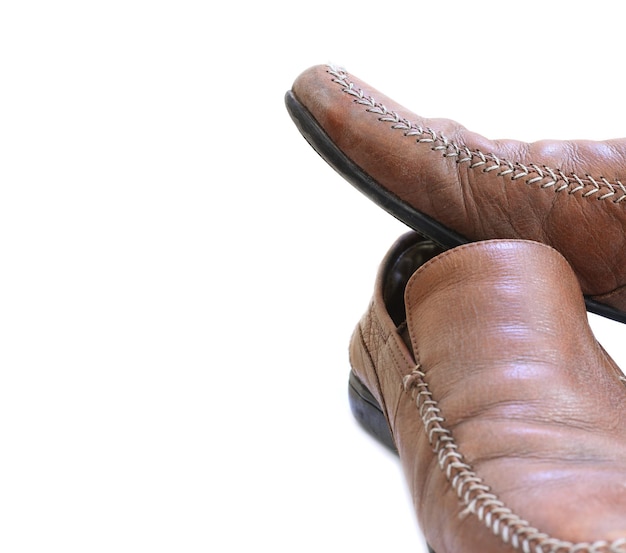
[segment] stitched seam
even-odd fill
[[[456,443],[450,430],[443,425],[444,418],[437,402],[431,394],[420,364],[403,379],[404,391],[409,393],[417,408],[428,439],[438,460],[439,467],[465,507],[463,514],[472,514],[505,543],[526,553],[626,553],[626,538],[621,538],[611,542],[603,541],[574,543],[554,538],[536,529],[506,506],[465,460]]]
[[[423,127],[409,121],[393,111],[389,111],[384,105],[376,101],[372,96],[368,96],[351,81],[346,71],[335,66],[329,65],[327,71],[333,77],[332,81],[340,85],[343,92],[352,96],[355,102],[365,106],[367,112],[377,115],[379,121],[391,124],[391,129],[403,131],[405,137],[415,137],[417,144],[430,144],[432,151],[439,152],[445,158],[455,158],[457,164],[467,164],[468,168],[474,170],[480,168],[483,173],[497,171],[496,176],[507,177],[512,181],[523,179],[527,185],[536,185],[542,189],[552,189],[556,192],[566,191],[571,195],[578,193],[585,198],[595,198],[599,200],[611,199],[615,204],[626,200],[626,186],[617,179],[612,182],[604,177],[593,177],[589,174],[579,175],[572,173],[566,174],[561,170],[534,163],[525,164],[500,158],[492,153],[485,153],[478,150],[471,150],[466,146],[457,144],[441,134],[428,127]]]
[[[396,374],[400,379],[404,378],[402,373],[406,374],[406,370],[410,369],[411,365],[407,361],[395,339],[392,339],[392,335],[391,333],[386,343],[388,349],[391,356]],[[394,429],[398,411],[401,401],[400,403],[401,394],[398,394],[398,397],[395,403],[395,407],[393,415],[393,419],[389,419],[387,420],[393,420]],[[419,363],[419,358],[414,361]]]

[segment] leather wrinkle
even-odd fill
[[[610,291],[603,293],[589,295],[594,299],[601,300],[610,298],[621,295],[626,292],[626,283]]]
[[[529,424],[561,427],[566,424],[569,429],[594,433],[596,430],[595,425],[589,424],[587,418],[575,418],[568,412],[560,417],[547,415],[542,416],[534,415],[528,411],[543,406],[544,400],[540,399],[530,400],[527,399],[523,401],[519,400],[514,400],[494,401],[483,405],[478,409],[467,413],[467,418],[476,417],[488,417],[491,422],[504,421],[514,422],[523,421]],[[465,421],[461,421],[456,425],[461,425]]]
[[[361,324],[358,325],[360,336],[360,338],[366,352],[374,370],[372,371],[376,380],[375,384],[379,392],[378,396],[380,397],[381,403],[380,407],[388,418],[388,411],[386,403],[386,399],[383,393],[383,387],[382,389],[380,378],[377,370],[375,370],[378,365],[379,364],[374,362],[374,358],[372,357],[372,353],[364,336]],[[368,315],[370,315],[366,318],[370,321],[373,319],[372,315],[374,310],[368,310]]]

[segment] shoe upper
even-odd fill
[[[413,208],[469,240],[500,239],[525,239],[542,242],[553,247],[565,256],[578,276],[583,293],[608,306],[626,312],[626,176],[626,140],[588,141],[543,141],[528,143],[512,140],[489,140],[448,119],[429,119],[418,116],[345,71],[331,66],[316,66],[300,74],[291,91],[343,153],[382,187]]]
[[[438,254],[413,232],[398,240],[381,266],[371,304],[353,334],[350,349],[352,369],[377,400],[389,422],[426,539],[436,553],[493,553],[517,550],[536,553],[626,553],[626,392],[621,372],[593,336],[589,327],[580,285],[564,258],[553,249],[533,241],[499,240],[472,243]]]

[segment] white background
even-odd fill
[[[214,552],[425,551],[398,462],[354,424],[347,405],[348,339],[370,296],[377,267],[390,244],[406,229],[336,175],[302,139],[284,109],[283,96],[297,75],[311,65],[334,61],[421,115],[449,117],[491,138],[607,138],[625,135],[626,117],[623,107],[623,23],[612,3],[599,1],[580,7],[570,2],[280,2],[206,2],[180,1],[2,2],[0,13],[0,552]],[[591,317],[599,339],[623,367],[625,326]]]

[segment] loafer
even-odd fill
[[[451,120],[423,118],[413,113],[342,69],[331,66],[316,66],[301,74],[286,95],[286,105],[296,125],[315,150],[350,182],[398,219],[447,248],[473,241],[491,239],[524,239],[542,242],[558,250],[572,266],[578,278],[590,311],[626,323],[626,140],[592,141],[540,141],[532,144],[511,140],[489,140]]]
[[[350,399],[354,415],[374,436],[398,452],[423,534],[434,553],[626,553],[626,391],[622,373],[595,339],[589,327],[581,289],[568,263],[556,250],[534,241],[502,240],[474,242],[444,251],[413,231],[398,240],[381,265],[371,303],[356,328],[350,343]]]

